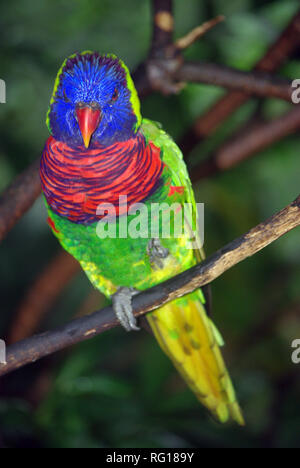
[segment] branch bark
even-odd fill
[[[161,57],[164,52],[165,48],[172,44],[172,40],[174,27],[173,6],[173,0],[152,0],[152,7],[153,29],[152,38],[150,52],[150,56],[155,57]]]
[[[6,189],[0,198],[0,243],[10,230],[22,216],[31,206],[41,192],[41,186],[38,172],[39,160],[38,159],[14,180],[7,190]]]
[[[185,81],[197,83],[204,83],[242,91],[249,94],[253,94],[259,96],[279,98],[291,102],[291,95],[292,91],[291,82],[285,79],[279,78],[263,72],[245,72],[228,67],[215,64],[196,62],[185,62],[175,73],[175,78],[180,81]]]
[[[258,152],[300,129],[300,107],[296,106],[295,108],[278,118],[265,123],[261,122],[251,127],[244,129],[243,132],[232,139],[226,142],[211,156],[202,162],[195,166],[191,172],[191,180],[196,181],[213,175],[220,172],[227,170],[254,155]]]
[[[286,233],[300,225],[300,194],[296,200],[264,222],[253,228],[245,234],[231,242],[201,263],[171,279],[139,294],[133,298],[133,308],[135,316],[140,316],[157,308],[168,302],[195,290],[200,287],[211,282],[238,263],[255,254]],[[111,307],[107,307],[90,315],[74,320],[63,326],[52,331],[37,335],[10,346],[7,351],[7,364],[0,364],[0,377],[21,367],[69,346],[91,338],[112,328],[119,324]]]

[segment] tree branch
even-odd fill
[[[172,39],[174,26],[173,9],[173,0],[152,0],[152,7],[153,29],[152,38],[150,52],[150,57],[160,57],[164,54],[164,50],[172,43]]]
[[[276,119],[263,123],[260,122],[256,125],[248,126],[239,134],[230,140],[225,142],[214,154],[202,162],[195,166],[191,172],[191,180],[196,181],[228,169],[236,165],[276,142],[300,129],[300,107],[298,105],[290,111]]]
[[[202,139],[207,137],[233,113],[251,97],[251,95],[238,91],[232,91],[220,99],[212,106],[210,110],[197,118],[191,129],[186,132],[179,144],[185,154],[189,153]],[[282,64],[286,58],[292,54],[300,45],[300,10],[292,19],[275,43],[270,47],[265,55],[256,65],[254,70],[268,73],[276,71]]]
[[[204,285],[210,283],[236,264],[253,255],[291,230],[300,225],[300,194],[296,200],[264,222],[253,228],[245,234],[231,242],[201,263],[171,279],[139,294],[133,298],[133,308],[135,316],[139,316],[157,308],[168,302],[195,290]],[[0,364],[0,375],[6,374],[57,351],[95,336],[118,325],[119,323],[111,307],[107,307],[90,315],[74,320],[63,326],[52,331],[37,335],[10,346],[7,351],[7,364]]]
[[[132,76],[140,98],[142,98],[150,94],[153,90],[151,72],[149,77],[148,64],[148,60],[165,57],[167,48],[172,44],[173,28],[174,28],[173,7],[173,0],[152,0],[152,37],[148,55],[148,59],[147,59],[137,67]]]
[[[38,172],[39,160],[37,160],[29,166],[24,172],[20,174],[4,192],[0,198],[0,243],[8,232],[31,206],[41,192],[41,186]]]
[[[175,73],[175,78],[180,81],[185,81],[197,83],[204,83],[224,87],[230,89],[240,90],[246,93],[267,97],[276,97],[291,102],[291,94],[293,90],[290,81],[285,79],[280,78],[261,72],[245,72],[228,67],[215,64],[196,62],[185,62]]]

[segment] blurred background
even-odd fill
[[[261,252],[233,268],[213,283],[213,317],[226,342],[224,352],[247,422],[246,427],[220,426],[211,420],[181,380],[152,337],[144,331],[127,334],[120,327],[15,372],[0,380],[0,445],[13,448],[30,447],[294,447],[300,446],[300,367],[291,362],[291,342],[300,336],[300,254],[299,229],[296,229]],[[22,0],[7,2],[0,2],[0,76],[7,84],[7,104],[0,104],[0,191],[4,190],[16,176],[38,157],[48,136],[45,117],[56,73],[65,57],[74,52],[89,49],[116,53],[133,70],[146,56],[151,38],[151,5],[149,0],[78,0],[71,2],[64,0]],[[63,324],[76,316],[94,311],[105,304],[103,297],[92,289],[84,274],[61,251],[46,223],[46,212],[40,197],[0,245],[0,290],[1,294],[0,337],[10,342]],[[300,135],[294,133],[243,163],[223,173],[202,179],[194,185],[197,201],[205,203],[205,250],[210,254],[291,202],[299,193],[300,168],[299,159]],[[209,61],[250,71],[299,10],[299,1],[288,0],[174,0],[175,36],[180,37],[196,26],[218,14],[224,14],[227,19],[190,48],[185,55],[188,59]],[[142,101],[142,115],[161,122],[166,130],[179,142],[198,116],[205,113],[226,91],[213,86],[188,84],[179,95],[168,97],[153,93]],[[188,159],[190,169],[214,151],[232,132],[256,113],[262,119],[274,119],[290,109],[290,103],[273,99],[253,99],[249,100],[207,139],[194,147]],[[300,78],[300,54],[295,51],[276,73],[292,79]]]

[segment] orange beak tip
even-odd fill
[[[87,135],[83,136],[82,134],[85,148],[88,148],[90,143],[91,135],[89,136]]]

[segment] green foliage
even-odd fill
[[[263,251],[227,272],[213,284],[213,316],[227,344],[224,351],[248,425],[242,430],[233,426],[221,427],[209,419],[194,397],[186,388],[152,338],[145,332],[126,334],[122,329],[116,329],[44,360],[3,379],[0,400],[0,442],[9,447],[190,447],[299,447],[299,370],[290,360],[292,339],[300,338],[299,305],[300,298],[299,247],[299,229],[296,229]],[[73,2],[62,0],[20,1],[1,3],[0,22],[0,77],[7,82],[7,105],[0,104],[0,190],[4,189],[14,177],[40,153],[48,134],[44,121],[50,95],[57,70],[64,58],[76,50],[95,49],[118,54],[132,70],[145,57],[151,34],[149,1],[133,0],[77,0]],[[210,254],[293,200],[299,194],[299,136],[295,134],[272,146],[251,159],[223,174],[203,181],[195,187],[197,201],[205,203],[205,249]],[[213,15],[224,13],[228,19],[186,52],[188,59],[216,62],[248,70],[260,58],[286,25],[299,6],[296,0],[205,0],[175,0],[177,38]],[[0,272],[1,294],[0,336],[5,336],[14,319],[16,307],[32,282],[57,250],[57,243],[46,225],[46,213],[40,199],[0,245],[1,268]],[[142,104],[142,115],[157,121],[176,139],[180,138],[198,115],[205,112],[224,91],[211,86],[190,84],[178,95],[167,98],[157,94],[147,97]],[[84,275],[80,273],[57,301],[39,329],[43,330],[67,322],[85,302],[91,288]],[[208,140],[193,151],[191,166],[214,150],[232,131],[249,118],[257,107],[257,100],[251,100],[236,113]],[[287,110],[287,104],[272,99],[264,101],[260,110],[265,118],[274,118]],[[300,79],[300,62],[296,54],[278,71],[284,76]]]

